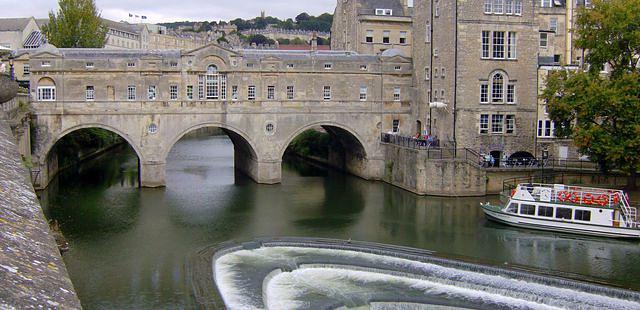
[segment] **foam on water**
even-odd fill
[[[541,281],[532,281],[448,267],[401,258],[346,250],[300,247],[264,247],[252,250],[241,250],[223,255],[215,260],[214,265],[216,284],[225,303],[230,309],[257,309],[261,308],[280,309],[308,308],[321,305],[327,307],[330,299],[330,306],[356,306],[383,299],[400,302],[402,298],[422,298],[424,302],[447,300],[454,304],[485,308],[549,309],[559,308],[600,309],[640,309],[640,303],[636,300],[626,300],[566,287],[553,286]],[[291,272],[271,273],[278,269],[291,270]],[[251,275],[261,274],[262,278],[250,280]]]

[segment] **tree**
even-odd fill
[[[310,15],[305,12],[303,12],[296,16],[295,19],[297,23],[302,23],[300,22],[306,21],[310,19]]]
[[[576,46],[587,51],[586,61],[589,65],[589,71],[570,72],[562,70],[549,74],[542,97],[547,102],[550,115],[556,126],[556,136],[572,138],[583,154],[589,155],[592,160],[599,163],[603,170],[619,169],[628,174],[630,180],[629,185],[635,188],[637,173],[640,168],[640,71],[637,67],[640,53],[640,17],[637,13],[640,8],[640,0],[594,0],[592,9],[581,10],[577,19],[577,35]],[[605,64],[609,65],[611,73],[606,75],[599,73]]]
[[[101,18],[96,8],[94,0],[59,0],[59,9],[56,15],[53,11],[49,12],[49,23],[43,27],[43,31],[49,43],[62,48],[103,48],[106,40],[107,27],[104,26]]]

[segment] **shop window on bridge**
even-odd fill
[[[207,72],[203,75],[199,75],[198,80],[198,91],[199,99],[214,100],[226,100],[226,96],[227,78],[226,74],[222,74],[218,72],[218,68],[214,65],[207,66]]]

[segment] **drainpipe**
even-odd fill
[[[454,156],[457,156],[456,152],[457,152],[456,126],[457,122],[457,108],[456,110],[457,102],[457,86],[458,64],[458,13],[459,15],[458,8],[458,1],[456,0],[455,5],[455,13],[456,11],[455,20],[455,44],[454,48],[455,52],[454,71],[454,83],[453,106],[453,134],[454,152]]]

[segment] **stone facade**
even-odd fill
[[[276,183],[280,181],[280,165],[285,149],[295,136],[307,129],[321,126],[342,142],[345,153],[340,157],[345,170],[368,179],[380,179],[384,160],[379,144],[380,133],[395,130],[406,135],[411,132],[411,113],[410,94],[413,68],[410,59],[399,56],[387,57],[346,52],[250,50],[232,50],[213,44],[190,51],[168,50],[164,51],[151,50],[57,49],[49,46],[30,55],[31,87],[36,127],[34,159],[40,163],[40,186],[45,186],[49,179],[47,164],[49,152],[55,143],[67,133],[83,128],[94,127],[108,129],[122,136],[136,151],[140,160],[142,184],[146,186],[163,186],[166,157],[174,143],[187,133],[203,127],[219,127],[226,131],[236,146],[236,166],[261,183]]]

